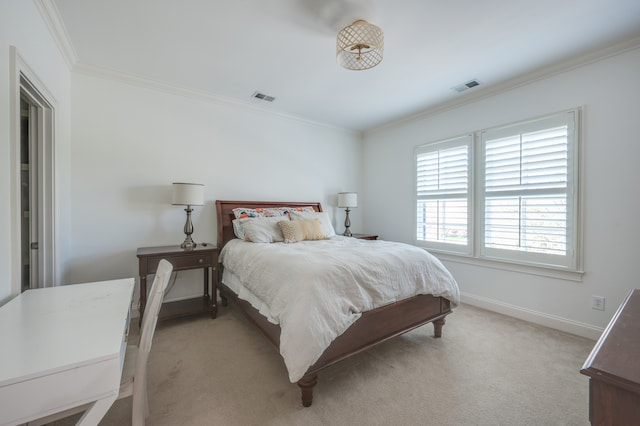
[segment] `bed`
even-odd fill
[[[312,404],[314,387],[317,382],[318,374],[321,370],[378,344],[428,323],[433,323],[435,338],[441,337],[445,318],[459,301],[459,294],[455,280],[451,279],[455,288],[450,290],[451,297],[436,296],[429,294],[420,294],[399,300],[359,313],[357,319],[331,341],[314,362],[301,374],[293,376],[301,390],[302,405],[307,408]],[[252,201],[228,201],[216,200],[218,246],[225,255],[224,247],[230,242],[228,249],[235,245],[253,243],[245,243],[238,239],[234,233],[233,222],[235,218],[234,209],[258,209],[290,207],[295,208],[311,208],[316,212],[322,212],[322,205],[317,202],[274,202]],[[268,340],[281,354],[281,334],[285,335],[281,326],[265,316],[250,299],[238,297],[237,288],[225,282],[224,264],[219,269],[222,278],[219,282],[219,290],[223,306],[227,306],[230,300],[265,336]],[[342,239],[341,244],[351,243],[347,237],[335,237],[336,240]],[[364,241],[360,240],[359,244],[378,243],[374,241]],[[283,246],[300,246],[293,244],[284,244]],[[448,273],[440,263],[436,260],[440,267]]]

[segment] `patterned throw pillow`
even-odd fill
[[[232,210],[236,219],[248,218],[255,217],[275,217],[288,215],[290,211],[307,212],[314,212],[313,207],[309,206],[302,207],[285,207],[263,208],[258,208],[254,209],[250,208],[236,208]]]
[[[305,212],[315,212],[314,208],[311,206],[305,206],[303,207],[288,207],[278,208],[281,210],[285,212],[285,214],[290,214],[296,212],[302,213]]]
[[[233,212],[236,219],[252,218],[261,217],[271,217],[282,216],[286,214],[277,209],[269,208],[259,208],[255,209],[247,208],[234,208]]]

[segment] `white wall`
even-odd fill
[[[581,283],[494,269],[449,261],[444,262],[458,280],[463,296],[463,301],[596,339],[630,289],[640,286],[637,269],[640,234],[638,215],[640,208],[640,150],[638,101],[640,97],[640,47],[630,51],[446,111],[377,130],[365,135],[364,156],[364,191],[367,196],[363,206],[365,231],[379,233],[382,238],[412,243],[414,235],[414,180],[413,149],[418,145],[497,125],[505,124],[578,106],[584,106],[582,147],[583,153],[584,261],[585,274]],[[606,308],[604,312],[591,309],[591,294],[606,296]]]
[[[334,226],[340,232],[345,214],[336,208],[338,191],[360,190],[360,168],[352,162],[361,156],[361,135],[230,104],[193,98],[74,72],[72,79],[72,117],[71,218],[68,233],[71,239],[71,252],[65,263],[65,283],[137,276],[136,248],[141,247],[178,244],[184,240],[183,228],[186,216],[183,207],[171,205],[170,186],[175,180],[205,184],[205,206],[196,207],[192,216],[195,230],[193,237],[196,242],[216,242],[215,199],[319,201],[334,219]],[[167,298],[176,299],[201,292],[201,272],[179,272],[177,284]],[[360,223],[356,214],[353,225]]]
[[[57,204],[56,230],[59,231],[68,213],[68,206],[70,107],[70,73],[35,5],[30,1],[2,1],[0,12],[0,198],[0,265],[0,304],[8,300],[12,292],[12,287],[19,290],[19,283],[15,283],[15,278],[21,275],[18,266],[20,250],[12,250],[12,210],[17,208],[12,199],[12,185],[19,183],[12,178],[12,155],[10,135],[10,122],[12,118],[10,110],[10,93],[14,90],[10,85],[10,46],[15,46],[19,54],[29,68],[44,85],[54,98],[49,100],[55,103],[55,158],[57,169],[55,188]],[[67,252],[67,240],[63,233],[59,238],[57,250],[62,259]],[[50,286],[55,283],[45,283]]]

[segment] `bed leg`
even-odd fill
[[[317,382],[317,374],[314,374],[310,376],[305,376],[297,382],[301,390],[302,398],[302,404],[304,407],[308,407],[312,405],[313,393],[313,389]]]
[[[442,335],[442,329],[445,323],[445,318],[441,318],[437,320],[436,319],[433,323],[434,327],[434,334],[435,338],[440,338]]]
[[[220,291],[221,303],[223,307],[229,306],[228,305],[228,298],[221,292]]]

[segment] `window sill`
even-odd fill
[[[433,250],[427,250],[432,254],[441,260],[489,268],[509,271],[522,273],[578,282],[582,282],[584,271],[572,271],[539,266],[517,264],[477,258],[440,252]]]

